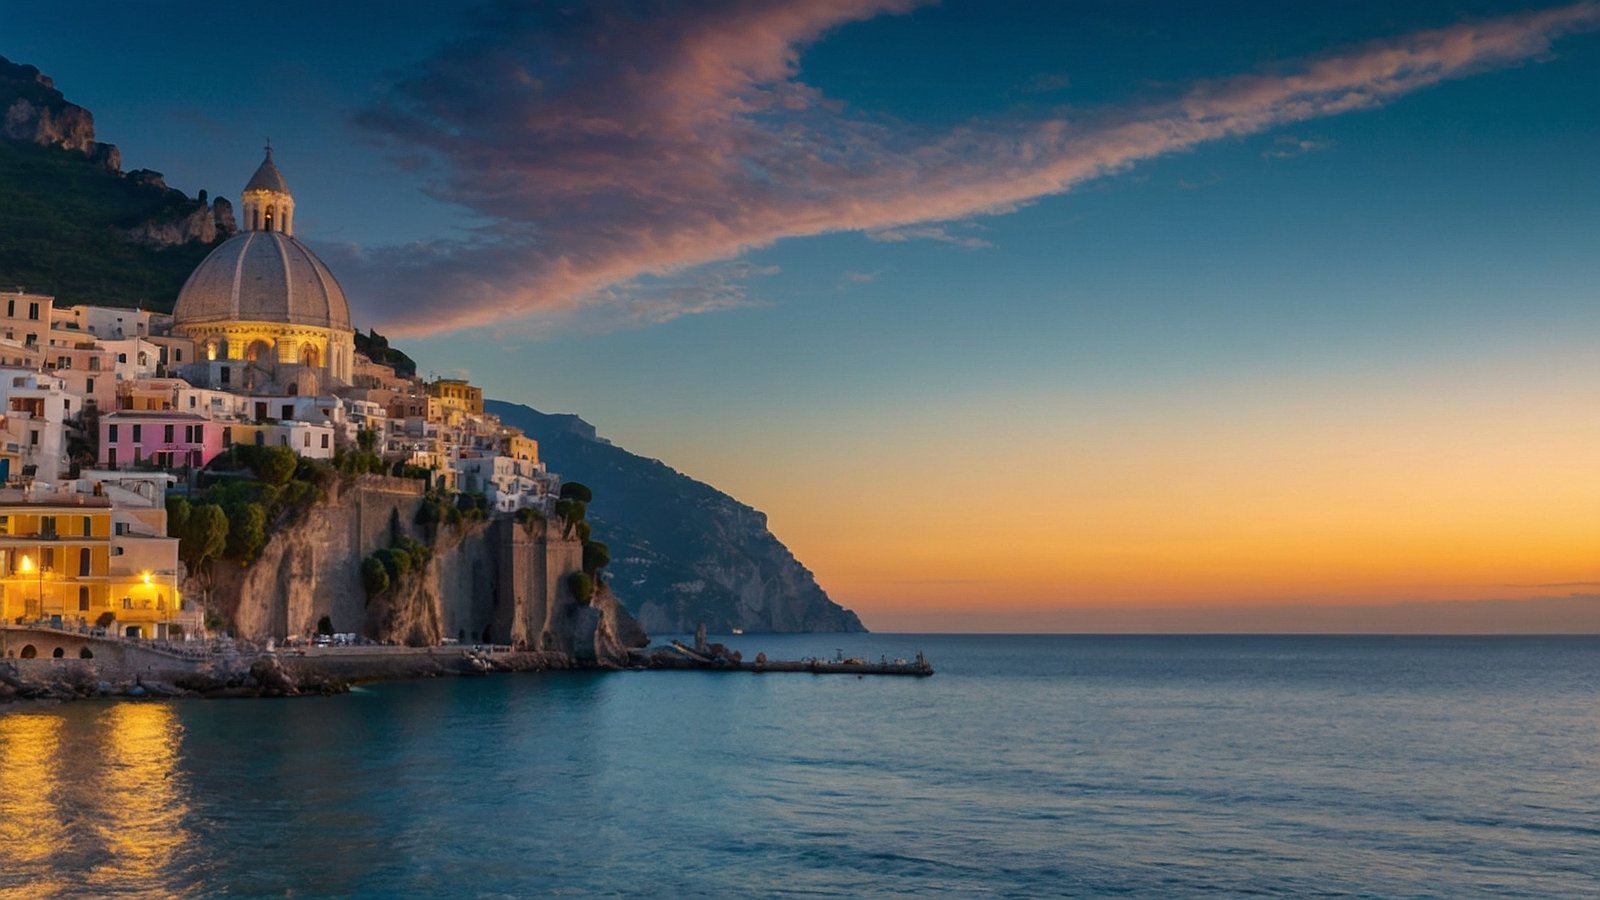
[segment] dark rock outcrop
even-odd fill
[[[770,531],[764,514],[657,461],[633,454],[599,437],[591,425],[574,415],[546,415],[528,407],[490,400],[485,408],[539,441],[541,458],[565,480],[583,482],[595,491],[589,510],[595,537],[610,547],[609,577],[643,627],[654,633],[687,633],[704,621],[712,631],[725,633],[736,627],[752,632],[844,632],[865,630],[856,614],[831,601],[812,575]]]
[[[67,101],[51,79],[33,66],[15,64],[0,55],[0,102],[4,102],[4,117],[0,124],[0,132],[8,139],[80,152],[108,171],[120,171],[120,154],[116,147],[96,141],[93,116],[87,109]]]

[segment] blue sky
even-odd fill
[[[1200,459],[1342,422],[1353,452],[1484,434],[1482,466],[1499,465],[1536,428],[1486,400],[1502,384],[1549,402],[1550,458],[1580,454],[1584,434],[1559,428],[1597,399],[1595,234],[1600,234],[1600,14],[1593,7],[1495,3],[840,3],[796,3],[799,19],[768,27],[760,4],[502,6],[470,14],[438,4],[4,4],[0,54],[39,66],[122,147],[126,166],[159,168],[174,186],[236,197],[269,134],[297,199],[297,228],[346,281],[359,322],[395,332],[427,371],[465,373],[498,397],[583,415],[625,446],[658,457],[759,507],[837,598],[883,624],[925,626],[904,590],[932,567],[917,547],[959,548],[976,484],[1008,484],[1008,507],[1077,470],[1082,481],[1044,492],[1053,513],[1033,527],[1082,543],[1072,507],[1115,479],[1128,450],[1187,438]],[[1517,37],[1510,46],[1349,112],[1292,117],[1122,162],[1108,172],[994,204],[941,197],[1000,197],[1018,145],[1050,153],[1042,122],[1093,133],[1246,75],[1275,86],[1318,60],[1370,59],[1374,40],[1424,54],[1431,29]],[[1375,579],[1332,592],[1274,581],[1259,590],[1241,563],[1238,595],[1283,601],[1438,598],[1441,584]],[[1126,593],[1065,563],[1015,589],[1050,614]],[[651,169],[652,155],[693,152],[700,142],[737,160],[732,169]],[[852,548],[895,529],[909,536],[879,574]],[[1600,579],[1559,552],[1543,562],[1553,583]],[[1134,602],[1207,603],[1178,588],[1129,588]],[[835,519],[841,489],[871,511],[853,534]],[[1500,596],[1481,572],[1456,585],[1461,600]],[[860,180],[864,211],[850,209],[849,187],[817,201],[811,190]],[[905,184],[880,176],[912,158],[932,160]],[[1521,466],[1474,477],[1514,481],[1542,464],[1537,454]],[[725,223],[758,245],[738,250],[712,234]],[[553,275],[555,259],[591,264],[581,279]],[[687,143],[658,137],[678,126],[677,101],[691,121]],[[1550,10],[1568,20],[1557,28],[1520,15]],[[1527,486],[1529,516],[1542,509],[1544,484]],[[749,82],[713,90],[723,65]],[[744,121],[720,122],[733,101],[751,104]],[[1262,467],[1296,467],[1288,443]],[[701,68],[684,76],[680,48],[694,47]],[[740,17],[759,20],[760,31],[724,33]],[[838,152],[839,167],[809,170],[807,161]],[[783,36],[762,53],[749,34]]]

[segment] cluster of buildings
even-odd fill
[[[194,271],[181,290],[172,314],[99,306],[56,307],[51,297],[23,292],[0,294],[0,546],[0,622],[94,629],[137,638],[192,636],[200,631],[200,611],[181,599],[177,541],[166,536],[165,491],[236,443],[287,447],[304,457],[329,460],[340,450],[366,445],[399,471],[424,472],[436,489],[484,494],[492,511],[549,510],[560,483],[540,462],[537,443],[484,411],[482,389],[459,379],[420,380],[359,354],[344,292],[325,264],[293,236],[294,200],[269,150],[242,193],[244,230],[218,246]]]

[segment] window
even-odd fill
[[[188,399],[190,408],[196,408],[197,404],[197,397],[191,394]]]
[[[281,418],[285,420],[290,420],[294,418],[294,408],[292,404],[284,404],[282,407],[282,413]]]
[[[163,433],[163,442],[169,444],[174,441],[175,433],[175,426],[170,424],[164,426]]]
[[[63,412],[69,416],[70,416],[71,400],[63,398]]]
[[[231,383],[231,370],[225,366],[220,369],[220,383],[226,385]]]
[[[119,425],[113,423],[108,426],[108,442],[116,442],[118,438]]]
[[[324,433],[321,437],[321,449],[329,449],[330,436]]]
[[[285,433],[285,435],[280,435],[280,446],[288,447],[288,441],[288,437]]]
[[[36,429],[30,429],[30,446],[37,446],[39,443],[39,431]]]
[[[107,464],[112,468],[116,468],[118,464],[117,455],[117,449],[114,447],[110,447],[107,452]]]
[[[31,320],[39,320],[39,303],[29,303],[29,311],[28,318]]]
[[[100,356],[91,356],[88,361],[88,367],[89,371],[99,372],[100,368]]]
[[[67,369],[71,368],[71,357],[61,356],[57,360],[57,369]]]
[[[87,576],[91,574],[91,569],[92,557],[90,548],[86,547],[80,549],[79,572],[79,576]]]
[[[41,565],[44,570],[53,570],[55,563],[55,547],[45,547],[41,549]],[[46,517],[45,521],[49,523],[49,527],[46,531],[44,536],[52,538],[56,537],[55,530],[55,521],[54,517]]]
[[[95,378],[86,378],[86,393],[93,393],[95,390]]]
[[[10,533],[9,522],[9,516],[0,516],[0,535],[5,535]]]
[[[311,442],[310,440],[311,436],[309,430],[303,434],[303,447],[309,448]]]
[[[89,516],[82,516],[82,535],[86,537],[92,536],[92,518]]]
[[[86,586],[79,586],[79,611],[84,612],[88,611],[90,602],[89,597],[89,588]]]
[[[15,312],[16,300],[8,300],[7,309],[7,317],[15,317]]]
[[[175,347],[172,351],[174,361],[178,363],[182,363],[182,350]]]
[[[142,441],[142,424],[132,424],[132,440],[136,445]]]
[[[118,363],[123,363],[124,365],[127,361],[127,353],[118,353]]]

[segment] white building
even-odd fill
[[[7,459],[8,476],[12,478],[27,474],[39,479],[56,480],[65,472],[67,466],[64,422],[81,411],[82,401],[78,396],[68,391],[60,378],[29,370],[14,368],[0,368],[0,439],[0,459]]]

